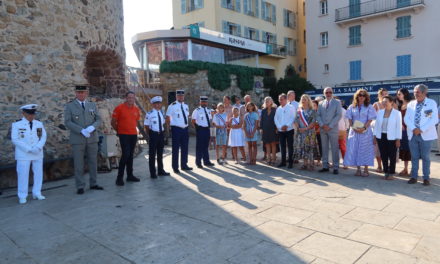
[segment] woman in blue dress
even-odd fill
[[[350,123],[350,128],[347,145],[347,151],[344,160],[344,166],[356,166],[357,168],[355,175],[365,177],[369,176],[368,166],[374,166],[374,156],[375,156],[373,140],[373,133],[370,124],[376,117],[376,112],[374,108],[370,103],[370,97],[366,90],[360,88],[354,95],[352,105],[346,110],[346,117]],[[361,166],[364,166],[364,171],[361,173]]]
[[[252,165],[256,165],[257,149],[257,143],[259,136],[258,129],[259,131],[259,117],[258,110],[255,104],[251,102],[246,104],[246,113],[244,117],[244,122],[243,126],[245,134],[245,141],[248,142],[249,160],[248,164]]]

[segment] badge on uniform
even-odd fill
[[[37,128],[37,135],[39,139],[40,140],[41,140],[42,134],[42,128]]]
[[[27,129],[21,128],[19,130],[21,138],[24,138],[24,133],[26,130]]]
[[[91,115],[94,116],[95,116],[95,112],[94,109],[89,109]]]
[[[153,124],[156,124],[157,122],[158,121],[153,121]]]

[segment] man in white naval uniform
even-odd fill
[[[29,171],[32,163],[33,177],[33,182],[32,195],[34,199],[43,200],[46,198],[41,194],[43,175],[43,150],[46,140],[46,132],[43,125],[40,121],[34,119],[36,110],[38,106],[35,104],[30,104],[21,107],[23,118],[12,124],[12,131],[11,136],[12,142],[15,146],[15,157],[17,164],[18,193],[19,203],[25,205],[28,192]]]

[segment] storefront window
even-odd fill
[[[176,61],[187,60],[188,58],[188,52],[187,48],[188,46],[186,41],[174,42],[168,41],[166,42],[165,43],[165,54],[166,60],[171,61]]]
[[[194,43],[192,43],[192,46],[193,60],[203,61],[217,63],[223,63],[224,65],[225,61],[224,50],[220,48],[212,47],[200,44]]]
[[[147,44],[148,60],[148,65],[150,70],[157,71],[159,70],[159,66],[162,60],[162,44],[159,40],[158,42],[152,42]]]

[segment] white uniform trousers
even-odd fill
[[[16,170],[17,168],[18,182],[18,198],[26,198],[28,194],[29,177],[29,173],[31,164],[32,164],[33,176],[34,174],[33,183],[32,193],[35,197],[37,195],[41,195],[41,191],[43,178],[43,159],[36,160],[17,160],[17,165]]]

